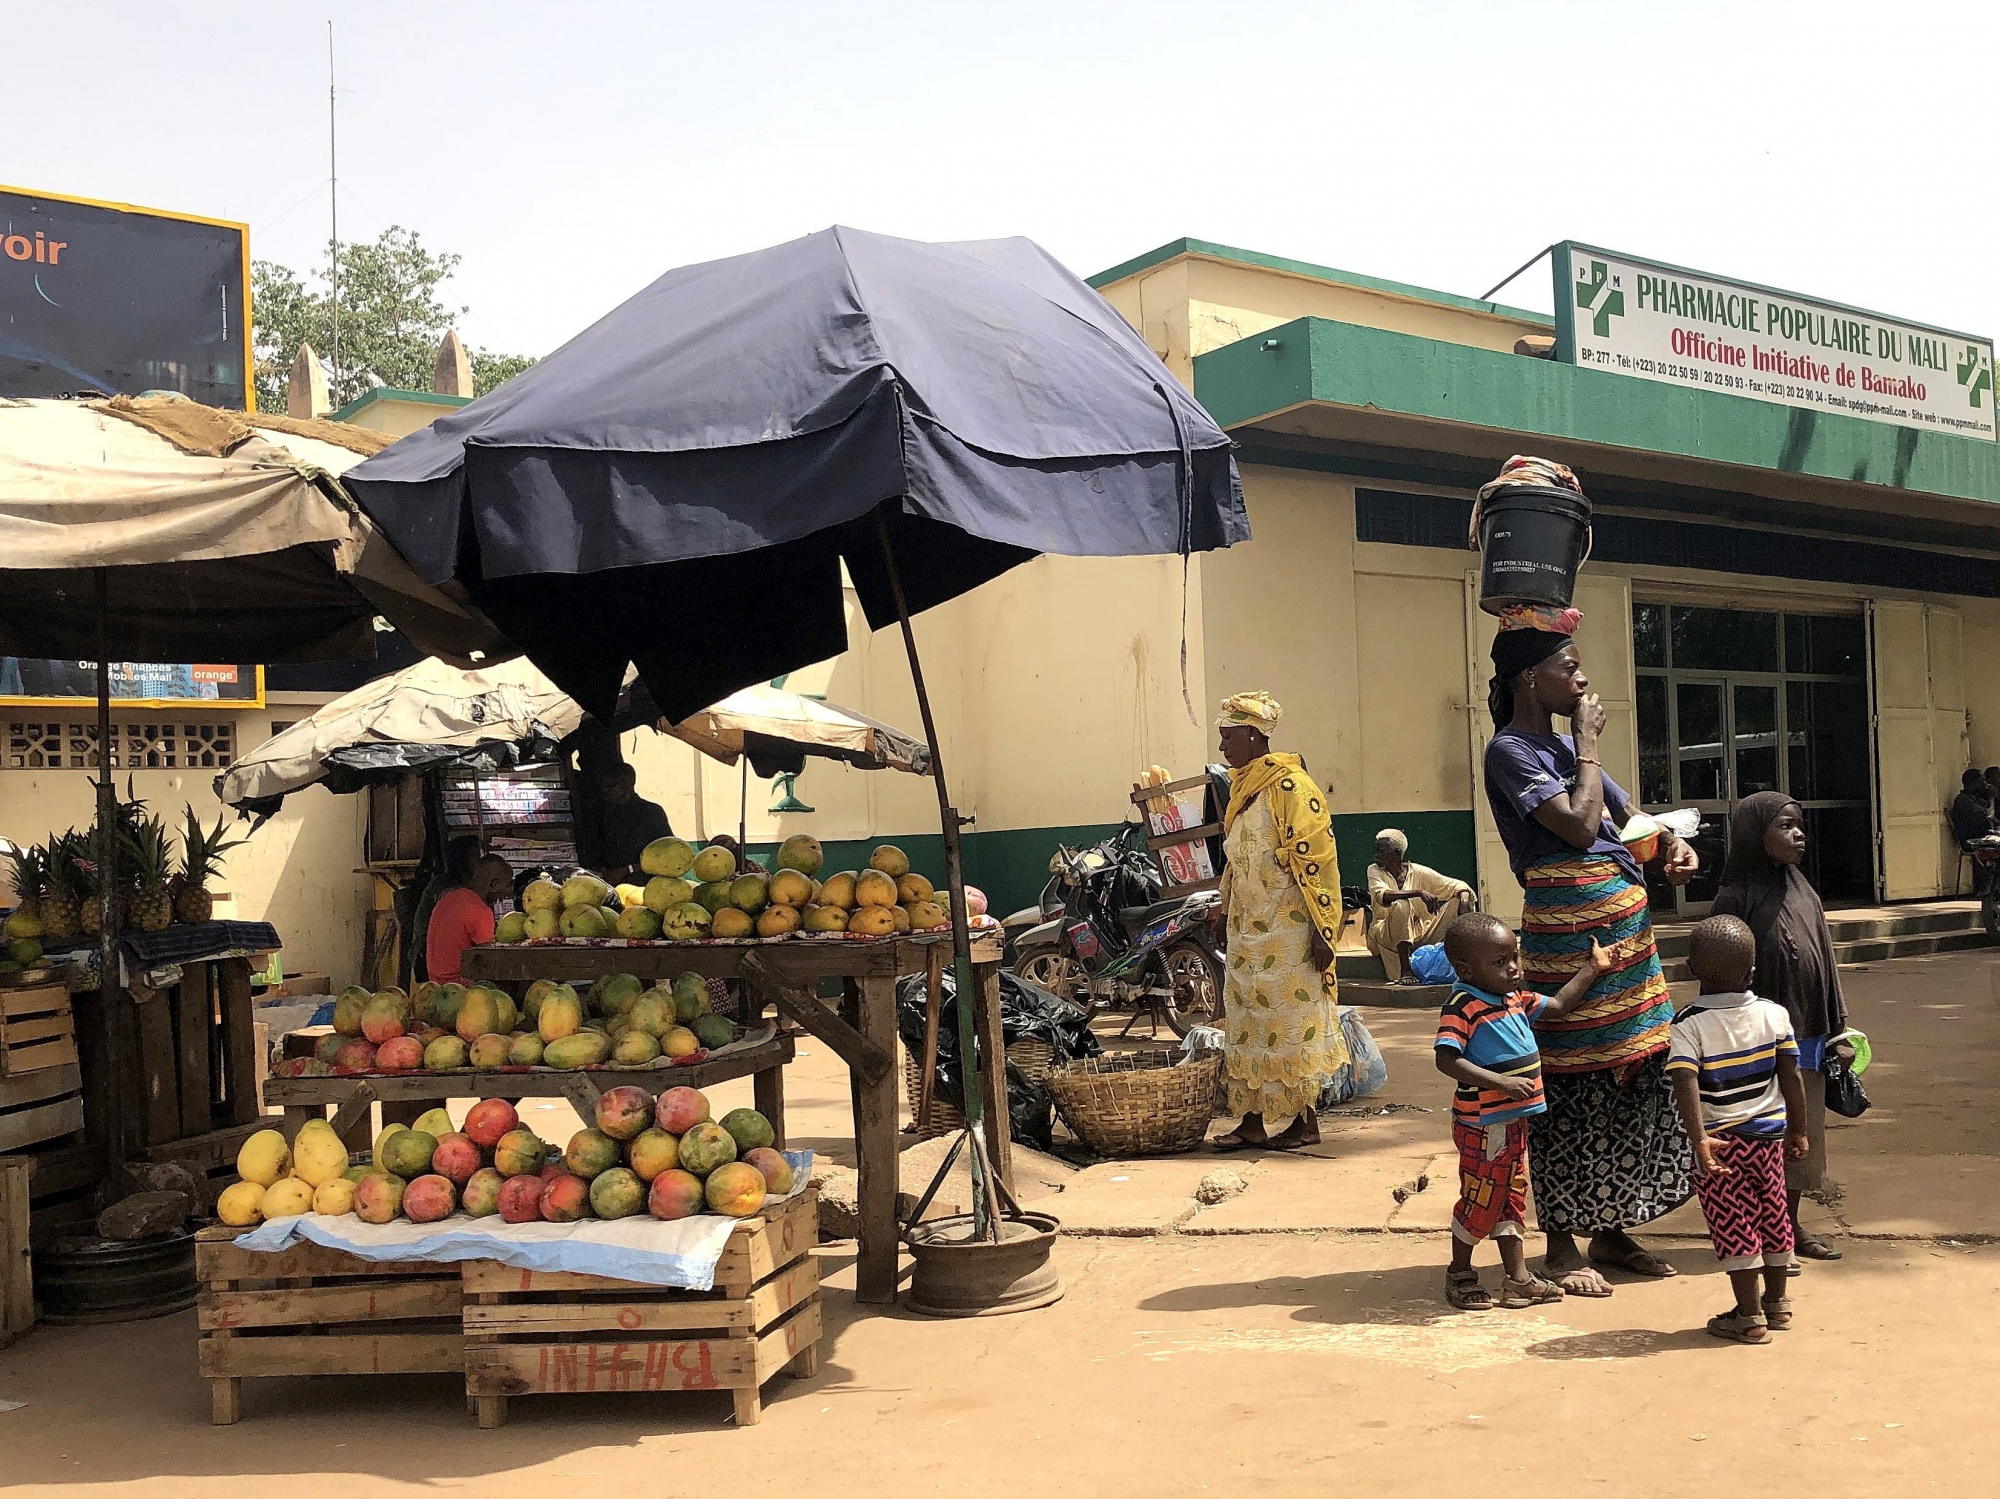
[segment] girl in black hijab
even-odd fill
[[[1749,925],[1758,943],[1753,992],[1786,1008],[1792,1020],[1807,1100],[1808,1156],[1786,1163],[1788,1197],[1798,1255],[1814,1259],[1840,1259],[1840,1250],[1806,1233],[1797,1221],[1801,1194],[1824,1187],[1826,1166],[1824,1054],[1828,1041],[1848,1027],[1835,956],[1821,900],[1799,867],[1806,849],[1803,813],[1798,803],[1781,792],[1766,790],[1740,800],[1731,813],[1727,855],[1712,913],[1738,916]]]

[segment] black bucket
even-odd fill
[[[1567,608],[1571,602],[1577,573],[1590,552],[1591,506],[1587,498],[1566,488],[1531,485],[1505,485],[1494,490],[1481,502],[1478,543],[1482,554],[1480,608],[1496,615],[1511,606],[1527,604]]]
[[[56,1325],[85,1325],[143,1320],[183,1310],[196,1302],[195,1237],[192,1227],[135,1241],[113,1241],[90,1236],[60,1236],[33,1251],[34,1286],[40,1306],[40,1321]]]

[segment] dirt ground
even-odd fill
[[[1251,1188],[1220,1207],[1200,1208],[1187,1193],[1218,1157],[1091,1167],[1042,1202],[1079,1230],[1058,1245],[1066,1298],[1036,1314],[949,1323],[854,1306],[850,1253],[826,1249],[828,1334],[815,1378],[773,1383],[761,1426],[733,1429],[726,1395],[614,1395],[517,1399],[505,1430],[474,1430],[456,1380],[443,1376],[246,1383],[242,1425],[213,1429],[193,1360],[192,1314],[109,1329],[39,1329],[0,1359],[0,1438],[10,1491],[192,1496],[219,1478],[255,1477],[294,1499],[424,1488],[526,1496],[573,1479],[647,1486],[711,1483],[730,1495],[1061,1492],[1178,1494],[1307,1481],[1317,1493],[1380,1485],[1407,1496],[1503,1486],[1551,1495],[1791,1492],[1833,1495],[1991,1492],[2000,1444],[1989,1415],[2000,1314],[1995,960],[1973,954],[1879,965],[1845,974],[1856,1022],[1875,1039],[1874,1111],[1835,1130],[1829,1155],[1844,1192],[1814,1218],[1847,1252],[1795,1281],[1799,1325],[1760,1349],[1719,1344],[1699,1329],[1728,1297],[1696,1219],[1678,1215],[1654,1234],[1682,1276],[1535,1311],[1455,1315],[1438,1300],[1451,1181],[1408,1192],[1444,1151],[1446,1095],[1427,1058],[1428,1016],[1370,1011],[1392,1068],[1391,1113],[1330,1119],[1322,1159],[1233,1158]],[[791,1090],[797,1130],[838,1145],[838,1076],[806,1059]]]

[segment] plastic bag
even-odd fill
[[[1429,985],[1457,983],[1457,976],[1440,942],[1418,947],[1411,954],[1408,966],[1411,974],[1424,984]]]
[[[1336,1069],[1322,1084],[1317,1106],[1321,1110],[1349,1103],[1377,1091],[1386,1084],[1388,1077],[1386,1062],[1356,1008],[1342,1005],[1337,1012],[1350,1059]]]
[[[1858,1118],[1872,1106],[1850,1061],[1830,1047],[1824,1059],[1825,1104],[1829,1111],[1848,1118]]]

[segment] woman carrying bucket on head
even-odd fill
[[[1670,1211],[1693,1195],[1692,1158],[1665,1071],[1673,1009],[1653,938],[1641,862],[1658,860],[1668,880],[1683,884],[1698,867],[1694,851],[1668,831],[1652,828],[1632,847],[1620,839],[1634,811],[1628,794],[1603,772],[1597,750],[1605,712],[1589,685],[1573,636],[1582,615],[1567,606],[1573,567],[1555,602],[1515,603],[1501,610],[1501,629],[1493,644],[1489,707],[1496,732],[1484,760],[1484,786],[1513,871],[1525,889],[1521,954],[1526,988],[1554,993],[1580,969],[1596,940],[1614,961],[1570,1016],[1537,1028],[1549,1111],[1536,1117],[1530,1140],[1537,1214],[1547,1240],[1546,1270],[1572,1295],[1607,1297],[1612,1289],[1593,1264],[1660,1278],[1675,1273],[1627,1232]],[[1541,460],[1515,459],[1496,484],[1525,464],[1536,465],[1531,484],[1553,480],[1581,494],[1567,468]],[[1569,718],[1572,736],[1554,733],[1555,716]],[[1578,1235],[1588,1236],[1588,1259],[1576,1244]]]

